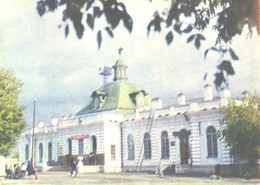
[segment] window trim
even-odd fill
[[[112,161],[116,160],[116,145],[112,144],[114,145],[111,145],[111,159]]]
[[[26,161],[29,160],[29,144],[26,144],[25,147],[25,159]]]
[[[79,139],[78,142],[78,155],[83,155],[84,153],[84,139]],[[82,143],[81,144],[81,142],[82,142]]]
[[[134,160],[135,158],[134,142],[133,135],[131,134],[129,134],[127,138],[127,142],[128,156],[127,155],[128,159],[129,160]]]
[[[41,142],[39,145],[39,162],[42,162],[43,156],[43,145]]]
[[[218,143],[217,139],[216,130],[213,126],[209,126],[208,128],[207,126],[206,133],[207,149],[207,158],[218,158]]]
[[[52,161],[53,156],[52,155],[53,150],[52,146],[52,142],[49,142],[48,145],[48,161]]]
[[[144,158],[145,160],[149,160],[152,159],[152,151],[151,138],[149,133],[145,133],[144,136],[144,141],[143,139],[144,145]]]
[[[161,159],[168,159],[170,158],[170,154],[169,141],[168,133],[167,131],[163,131],[161,135]]]

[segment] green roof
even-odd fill
[[[86,107],[85,107],[79,111],[76,115],[81,115],[108,110],[116,110],[116,112],[122,114],[131,113],[135,111],[136,107],[135,97],[140,94],[144,97],[145,103],[144,107],[145,106],[150,106],[151,104],[151,98],[149,94],[143,89],[133,84],[131,84],[124,80],[117,80],[106,84],[97,90],[92,93],[90,101],[87,103]],[[99,107],[97,108],[94,107],[93,102],[95,97],[105,97],[100,99],[104,102],[101,102]]]

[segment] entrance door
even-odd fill
[[[180,137],[179,135],[180,143],[180,152],[181,164],[188,164],[189,152],[189,143],[188,132],[184,129],[180,131]]]

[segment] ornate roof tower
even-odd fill
[[[113,67],[114,71],[114,77],[113,82],[108,83],[104,85],[97,90],[92,93],[91,98],[87,105],[76,114],[78,116],[96,112],[106,111],[110,110],[111,111],[115,111],[120,114],[132,113],[136,111],[136,109],[150,109],[151,103],[151,98],[147,91],[141,88],[136,85],[127,82],[126,72],[127,66],[124,62],[119,58]],[[122,49],[119,53],[121,54]]]

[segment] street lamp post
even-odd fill
[[[32,151],[31,158],[31,162],[34,168],[34,148],[35,136],[34,138],[35,130],[35,102],[36,102],[34,99],[33,113],[33,123],[32,138],[32,149],[31,153]]]

